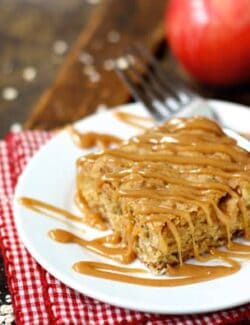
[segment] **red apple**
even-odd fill
[[[170,0],[166,13],[166,29],[169,45],[177,59],[181,62],[185,69],[194,77],[203,82],[214,85],[231,85],[250,80],[250,0]]]

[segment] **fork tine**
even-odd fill
[[[135,98],[139,101],[146,106],[153,116],[159,121],[161,121],[164,117],[160,111],[155,107],[154,103],[150,97],[148,96],[149,94],[141,88],[141,85],[133,80],[129,74],[127,70],[128,68],[125,69],[120,67],[118,63],[115,63],[115,69],[121,78],[126,84]]]
[[[130,71],[134,74],[136,78],[140,83],[144,90],[144,92],[148,94],[152,102],[154,102],[156,110],[159,110],[163,116],[163,118],[169,117],[170,114],[175,113],[179,110],[179,102],[174,99],[172,95],[168,97],[166,92],[164,91],[161,92],[153,74],[150,75],[149,70],[145,69],[147,70],[140,71],[138,65],[138,57],[136,60],[132,60],[132,64],[130,64]],[[136,58],[133,55],[132,57],[134,59]],[[130,58],[132,56],[129,54]]]
[[[131,64],[129,67],[131,71],[139,81],[145,92],[148,93],[151,98],[151,100],[157,100],[164,110],[165,113],[166,109],[172,113],[172,112],[176,112],[176,109],[173,109],[172,104],[167,101],[166,100],[166,95],[165,93],[160,91],[158,86],[156,82],[155,83],[155,78],[150,78],[150,77],[147,71],[143,73],[139,72],[135,65]]]
[[[139,64],[140,64],[142,68],[150,78],[157,86],[158,91],[162,93],[165,98],[167,94],[168,94],[176,100],[176,104],[179,106],[180,99],[176,91],[172,91],[172,89],[168,86],[166,86],[166,84],[165,79],[163,83],[162,78],[159,78],[158,74],[154,72],[156,71],[154,70],[156,69],[152,70],[149,65],[144,62],[144,61],[148,62],[147,58],[142,53],[138,48],[137,46],[131,46],[130,49],[132,53],[135,53],[140,60],[137,60]]]
[[[167,75],[166,72],[157,61],[150,53],[147,49],[140,44],[136,44],[135,47],[137,50],[145,60],[147,60],[154,69],[157,74],[159,79],[161,79],[165,86],[169,88],[171,92],[176,94],[181,102],[186,104],[188,100],[189,101],[190,101],[195,98],[198,98],[199,96],[186,87],[183,83],[172,74],[171,73],[171,77],[169,72]],[[178,87],[179,91],[176,90],[176,85],[178,85]],[[169,80],[173,80],[174,82],[173,83]]]

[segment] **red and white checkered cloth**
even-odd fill
[[[209,314],[180,316],[148,314],[115,307],[87,297],[72,290],[53,277],[36,262],[25,249],[18,236],[13,219],[12,206],[13,193],[18,177],[33,154],[50,138],[51,134],[44,132],[34,132],[28,131],[23,133],[9,134],[4,141],[0,141],[0,243],[5,265],[5,269],[14,307],[16,323],[28,325],[39,324],[45,325],[68,324],[84,325],[93,324],[153,324],[157,325],[168,324],[184,324],[188,325],[199,324],[229,324],[243,320],[250,320],[250,304],[233,309]]]

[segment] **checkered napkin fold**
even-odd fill
[[[25,131],[27,132],[13,133],[9,134],[4,141],[0,141],[0,243],[5,265],[5,271],[7,276],[9,289],[11,293],[15,315],[16,323],[25,325],[42,324],[77,324],[156,324],[229,324],[243,320],[250,320],[250,304],[229,310],[207,314],[180,316],[151,314],[133,311],[112,306],[85,296],[67,287],[48,273],[33,259],[24,247],[18,236],[13,219],[12,204],[14,189],[19,176],[29,160],[39,148],[51,138],[51,134],[38,131]]]

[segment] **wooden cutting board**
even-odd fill
[[[146,46],[153,52],[164,39],[164,33],[163,22],[166,0],[107,0],[103,2],[89,19],[88,25],[84,28],[75,44],[70,51],[53,83],[42,95],[34,107],[25,124],[25,128],[48,129],[59,127],[79,119],[93,112],[103,105],[110,107],[127,102],[130,96],[127,90],[117,76],[113,68],[111,59],[116,58],[124,53],[130,44],[139,42]]]

